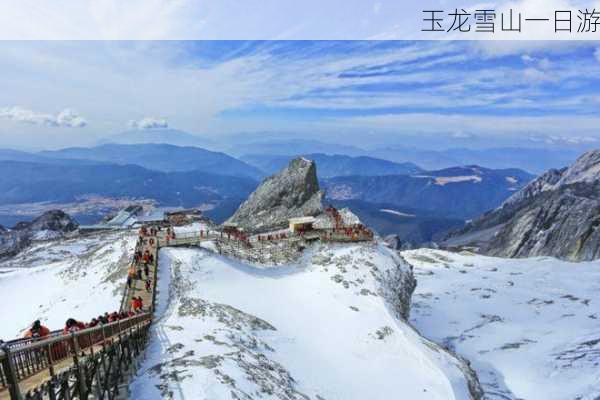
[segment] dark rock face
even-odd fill
[[[549,256],[574,261],[586,261],[600,258],[600,149],[583,154],[571,167],[560,170],[551,170],[542,175],[506,201],[497,209],[482,216],[445,240],[443,246],[450,247],[473,246],[479,251],[486,254],[507,257]]]
[[[259,231],[265,231],[286,227],[289,218],[318,215],[323,212],[322,200],[323,194],[320,190],[317,178],[315,162],[300,158],[296,158],[290,162],[286,168],[278,174],[265,179],[262,183],[238,209],[235,213],[227,222],[234,223],[248,231],[254,232]]]
[[[63,233],[72,232],[78,228],[78,223],[67,214],[61,210],[52,210],[46,212],[32,221],[28,228],[30,230],[37,231],[48,230]]]
[[[414,245],[407,241],[402,240],[399,235],[395,234],[391,234],[384,237],[384,243],[393,250],[403,251],[413,249]]]
[[[78,224],[67,214],[60,210],[52,210],[47,212],[30,222],[19,222],[10,230],[0,230],[0,257],[13,256],[30,245],[32,241],[58,238],[77,230]]]

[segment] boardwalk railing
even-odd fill
[[[64,378],[65,370],[80,369],[80,357],[85,356],[93,358],[97,352],[117,351],[116,347],[120,347],[134,340],[134,335],[138,339],[146,335],[145,330],[152,320],[152,313],[143,313],[111,323],[83,330],[65,335],[59,335],[28,342],[18,341],[5,344],[0,351],[0,397],[4,397],[2,391],[8,391],[11,399],[23,399],[19,383],[34,378],[43,371],[47,371],[49,381],[55,383],[46,388],[46,394],[50,399],[70,398],[63,387],[64,396],[53,397],[57,380],[59,375]],[[72,371],[68,379],[78,381],[79,386],[85,386],[84,378],[81,371]],[[80,387],[75,395],[81,397],[82,391]],[[26,398],[37,398],[28,393]],[[88,387],[92,380],[86,386],[85,393],[89,391]]]
[[[292,241],[301,240],[305,238],[313,238],[325,241],[354,242],[369,241],[373,240],[373,236],[372,232],[368,230],[364,230],[337,228],[322,228],[308,231],[304,233],[292,232],[285,230],[278,231],[273,234],[266,233],[249,236],[244,239],[218,231],[207,231],[188,233],[179,235],[174,238],[163,237],[158,240],[159,247],[178,246],[192,245],[207,241],[222,241],[235,242],[247,246],[271,242]]]

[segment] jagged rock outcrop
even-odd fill
[[[52,210],[46,212],[30,222],[19,222],[10,230],[0,230],[0,257],[13,256],[30,245],[32,241],[41,240],[47,240],[62,237],[78,229],[78,223],[67,214],[60,210]]]
[[[316,163],[302,158],[296,158],[290,162],[286,168],[278,174],[267,178],[263,182],[237,210],[227,223],[234,223],[248,231],[255,232],[282,228],[288,225],[288,218],[307,216],[315,216],[323,212],[322,200],[323,194],[320,190],[316,172]]]
[[[483,254],[507,257],[552,256],[563,259],[575,261],[593,260],[600,258],[600,192],[600,149],[584,153],[571,167],[546,172],[503,203],[499,208],[488,213],[466,225],[463,229],[450,235],[443,243],[443,247],[458,247],[471,246]]]
[[[408,241],[402,240],[398,234],[391,234],[384,237],[383,241],[387,246],[393,250],[401,251],[413,249],[414,245]]]

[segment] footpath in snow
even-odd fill
[[[429,400],[469,399],[467,383],[460,365],[455,359],[423,339],[398,317],[399,304],[391,304],[387,299],[397,299],[402,295],[389,289],[388,283],[394,284],[397,290],[409,268],[386,249],[368,245],[322,246],[307,252],[304,260],[297,265],[264,268],[251,266],[198,249],[162,249],[159,256],[160,264],[159,310],[145,358],[130,387],[133,398],[153,399],[168,398],[244,399],[387,400],[392,397]]]
[[[507,259],[453,253],[435,250],[421,249],[402,252],[403,257],[413,266],[418,283],[413,299],[411,322],[427,337],[450,348],[470,360],[489,399],[563,400],[568,399],[590,400],[600,398],[600,262],[570,263],[551,258]]]

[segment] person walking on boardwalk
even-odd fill
[[[137,271],[137,278],[138,280],[142,280],[143,279],[142,274],[142,268],[138,268]]]
[[[143,311],[143,302],[142,298],[138,296],[137,298],[135,297],[132,298],[132,309],[134,313],[138,313]]]
[[[127,286],[130,290],[132,286],[132,279],[130,275],[128,275],[127,278]]]
[[[40,324],[42,323],[38,320],[34,321],[30,329],[25,333],[24,337],[27,338],[42,338],[47,336],[50,334],[50,330],[45,326]]]
[[[145,266],[146,265],[150,262],[150,254],[148,250],[146,250],[143,255],[142,260]]]
[[[137,312],[139,305],[137,297],[132,297],[131,304],[131,310],[134,312],[132,313],[137,313]]]
[[[128,277],[132,279],[134,279],[136,276],[136,269],[135,264],[131,264],[128,270]]]
[[[148,264],[145,264],[144,267],[144,273],[147,279],[148,277],[149,279],[149,268]]]
[[[151,292],[151,286],[152,282],[150,278],[149,277],[146,279],[145,286],[146,290],[148,293]]]

